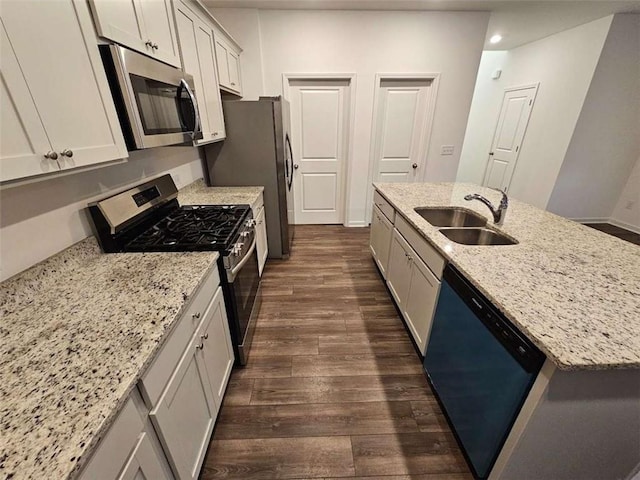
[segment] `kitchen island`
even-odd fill
[[[374,187],[383,200],[378,211],[387,210],[388,223],[396,222],[395,230],[408,223],[412,233],[452,265],[546,355],[547,359],[528,396],[489,478],[627,478],[640,464],[640,249],[636,246],[512,199],[502,226],[487,221],[489,227],[516,240],[516,245],[464,245],[453,242],[416,212],[415,208],[453,206],[470,210],[491,219],[490,211],[482,203],[465,201],[465,195],[479,193],[498,205],[501,193],[471,184],[401,184],[375,183]]]

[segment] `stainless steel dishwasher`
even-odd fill
[[[444,270],[442,285],[424,361],[424,365],[429,381],[470,466],[476,478],[486,479],[545,359],[544,355],[519,331],[451,265]]]

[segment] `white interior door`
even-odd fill
[[[432,79],[382,79],[378,85],[376,119],[374,134],[375,175],[373,181],[390,182],[410,182],[421,178],[428,145],[426,139],[431,129],[429,110],[432,93]]]
[[[340,224],[344,222],[344,179],[348,148],[350,80],[297,80],[289,79],[291,103],[291,124],[294,159],[294,179],[293,186],[296,224]]]
[[[505,90],[500,115],[498,120],[483,182],[484,186],[501,189],[507,192],[509,187],[517,161],[525,134],[537,90],[537,85],[524,88]]]

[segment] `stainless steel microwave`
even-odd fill
[[[189,143],[202,138],[201,124],[194,89],[193,77],[176,68],[123,47],[115,45],[100,45],[100,51],[105,68],[127,146],[128,150],[134,150],[162,146]]]

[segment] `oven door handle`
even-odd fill
[[[194,125],[193,130],[190,134],[193,142],[194,141],[202,138],[201,123],[198,107],[197,101],[190,87],[185,79],[181,79],[180,84],[178,90],[178,99],[181,95],[180,93],[184,88],[189,98],[189,100],[192,106],[193,114],[193,121]]]
[[[233,282],[237,274],[241,269],[249,260],[252,254],[256,247],[256,243],[257,239],[254,235],[254,238],[250,248],[246,253],[243,259],[232,269],[228,272],[230,277],[229,282]]]

